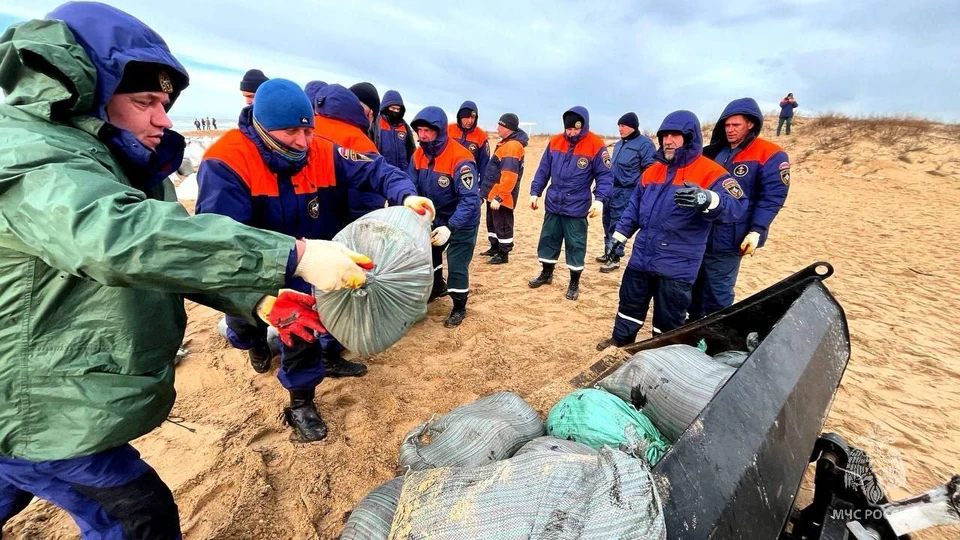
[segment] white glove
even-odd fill
[[[433,230],[431,237],[431,242],[433,246],[440,246],[444,245],[448,242],[451,235],[451,232],[449,228],[445,226],[441,226]]]
[[[599,216],[597,215],[602,215],[603,207],[603,203],[598,200],[594,200],[591,206],[587,217],[592,218]]]
[[[369,270],[374,267],[374,263],[369,257],[355,252],[335,242],[320,240],[306,240],[304,251],[293,275],[301,277],[317,289],[326,292],[347,288],[357,289],[364,285],[367,277],[363,269]]]
[[[530,195],[530,207],[532,210],[536,210],[540,207],[538,205],[539,197],[539,196],[534,195]]]
[[[628,238],[619,232],[614,232],[612,236],[613,240],[620,243],[625,243],[629,239]]]
[[[759,244],[760,238],[760,234],[757,232],[750,232],[745,237],[740,247],[741,256],[749,255],[753,256]]]
[[[435,218],[436,212],[434,204],[429,198],[411,195],[406,197],[403,201],[403,205],[420,215],[425,215],[425,213],[429,211],[431,215],[431,219]]]
[[[490,202],[490,208],[493,210],[498,210],[501,206],[501,202],[495,199],[491,201]]]

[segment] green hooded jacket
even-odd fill
[[[175,400],[173,361],[186,329],[185,297],[226,312],[251,318],[256,300],[283,287],[294,239],[277,233],[250,228],[218,215],[190,216],[177,201],[169,179],[148,193],[133,187],[116,159],[98,137],[105,123],[89,113],[94,105],[97,70],[68,27],[60,21],[29,21],[10,27],[0,38],[0,84],[7,96],[0,108],[0,455],[37,461],[69,458],[113,448],[151,431],[167,417]]]

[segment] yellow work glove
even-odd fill
[[[358,289],[365,284],[366,278],[364,271],[373,269],[374,263],[369,257],[355,252],[335,242],[329,241],[307,239],[305,243],[305,249],[293,275],[301,277],[320,291],[329,292],[344,288]]]
[[[603,204],[600,200],[595,200],[592,204],[588,213],[588,218],[594,218],[598,216],[602,215],[603,209]]]
[[[407,196],[403,201],[403,205],[420,215],[425,215],[428,211],[431,215],[431,219],[435,218],[436,212],[434,204],[429,198],[418,196]]]
[[[753,256],[759,244],[760,238],[760,234],[757,232],[750,232],[745,237],[740,247],[741,256],[749,255]]]

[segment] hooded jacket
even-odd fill
[[[187,323],[182,299],[186,297],[249,319],[256,300],[283,287],[295,239],[280,234],[258,231],[216,216],[190,216],[177,201],[170,181],[152,182],[153,174],[171,173],[180,163],[148,151],[146,160],[117,153],[130,146],[110,144],[125,132],[103,122],[103,111],[128,61],[160,62],[186,76],[161,38],[139,20],[103,4],[85,3],[62,6],[44,19],[12,25],[0,38],[0,80],[7,98],[0,106],[0,290],[0,456],[39,461],[71,458],[115,448],[151,431],[167,417],[175,399],[173,362]],[[168,130],[161,145],[178,138]]]
[[[491,201],[496,200],[508,208],[515,209],[524,169],[524,149],[530,140],[525,131],[518,129],[500,141],[496,146],[493,157],[487,167],[480,189],[480,195],[483,200]]]
[[[790,179],[790,166],[788,156],[781,147],[759,136],[762,131],[763,116],[757,103],[751,98],[742,98],[733,101],[726,107],[717,122],[711,137],[711,144],[704,148],[703,155],[716,161],[720,155],[727,157],[720,164],[738,181],[742,188],[747,204],[746,212],[738,219],[733,220],[725,219],[715,222],[708,244],[708,251],[719,253],[739,252],[742,241],[749,232],[760,233],[759,247],[764,245],[772,222],[784,204],[788,194]],[[746,116],[754,123],[754,127],[737,148],[729,151],[724,125],[727,118],[738,114]]]
[[[382,106],[377,122],[378,128],[375,132],[375,142],[379,151],[389,163],[404,170],[408,168],[410,159],[416,149],[412,129],[402,118],[406,111],[401,95],[395,90],[389,90],[383,95]],[[383,112],[393,105],[399,105],[401,120],[396,123],[389,122]]]
[[[467,149],[449,139],[444,128],[447,124],[447,118],[443,110],[437,107],[426,107],[416,116],[411,124],[415,129],[421,123],[438,131],[437,139],[430,142],[421,141],[411,160],[408,171],[416,184],[419,194],[432,200],[436,208],[436,215],[433,223],[435,227],[446,226],[453,231],[478,227],[480,219],[480,199],[478,193],[477,171],[473,156]]]
[[[571,217],[586,217],[592,202],[590,187],[596,181],[593,193],[597,200],[606,203],[610,197],[613,184],[612,163],[604,141],[597,135],[589,131],[589,113],[584,107],[576,106],[563,113],[572,112],[584,118],[584,124],[579,134],[572,141],[567,139],[563,132],[552,137],[543,155],[531,187],[531,195],[541,197],[549,182],[550,188],[547,192],[545,206],[546,212]]]
[[[745,210],[746,200],[737,181],[729,176],[723,168],[702,155],[702,138],[699,120],[690,111],[677,111],[667,115],[658,131],[660,148],[655,155],[656,162],[644,171],[627,207],[615,229],[628,238],[637,233],[628,268],[683,281],[692,284],[695,280],[701,264],[712,224],[721,219],[737,219]],[[675,191],[684,187],[684,182],[691,182],[720,196],[719,206],[707,212],[679,207],[674,200]],[[663,151],[663,132],[677,131],[683,134],[685,144],[676,150],[673,160],[667,160]]]
[[[252,125],[252,105],[242,111],[237,128],[229,131],[208,149],[200,165],[198,175],[199,192],[196,207],[197,214],[214,213],[228,216],[239,222],[255,227],[303,238],[329,240],[350,221],[351,197],[356,191],[375,192],[396,205],[402,205],[404,197],[416,194],[416,188],[403,172],[387,163],[377,154],[363,154],[335,144],[321,137],[314,137],[306,159],[299,163],[293,163],[266,147]]]
[[[779,117],[782,118],[792,118],[794,115],[794,109],[798,107],[798,103],[794,100],[793,102],[788,101],[785,99],[780,102],[781,111]]]
[[[460,123],[460,119],[448,126],[447,134],[451,139],[455,140],[473,154],[477,167],[479,171],[485,171],[490,158],[489,141],[488,135],[483,129],[479,127],[477,115],[477,120],[472,128],[468,130],[464,129]],[[458,111],[465,109],[477,113],[478,109],[474,102],[467,100],[462,103]]]

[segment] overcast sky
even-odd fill
[[[613,134],[618,116],[631,109],[639,114],[642,128],[655,131],[665,114],[675,109],[692,109],[703,122],[713,122],[730,99],[753,96],[765,111],[774,111],[781,96],[793,91],[803,114],[835,111],[851,114],[916,115],[944,121],[960,121],[957,93],[960,82],[960,0],[860,1],[783,0],[761,3],[754,0],[686,0],[682,2],[543,1],[425,2],[398,0],[344,1],[271,0],[248,4],[216,0],[108,1],[136,16],[159,32],[190,73],[191,85],[172,110],[174,115],[234,118],[243,104],[237,87],[244,71],[255,66],[271,77],[285,77],[302,84],[314,79],[349,85],[362,80],[372,81],[383,94],[388,88],[400,91],[407,105],[409,121],[420,107],[437,104],[452,116],[465,98],[478,102],[481,126],[492,127],[502,112],[515,112],[537,132],[559,132],[562,112],[575,104],[588,107],[593,130]],[[61,2],[42,0],[0,0],[0,29],[23,19],[42,17]]]

